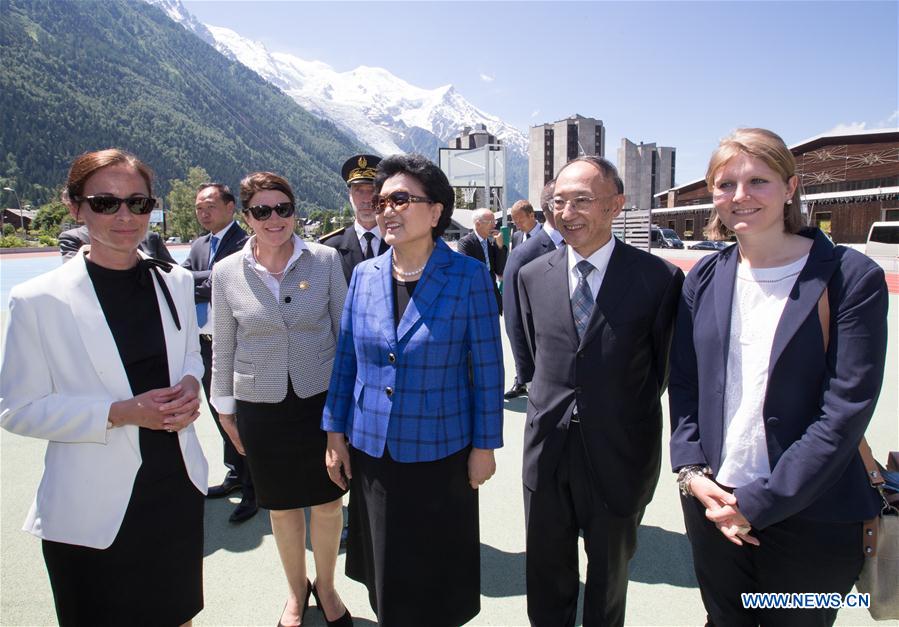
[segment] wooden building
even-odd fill
[[[865,242],[871,223],[883,220],[899,220],[899,129],[882,129],[843,134],[823,134],[790,147],[795,157],[802,186],[803,209],[809,214],[809,222],[818,226],[839,243],[860,243]],[[712,197],[703,178],[655,195],[652,220],[655,225],[674,229],[683,239],[705,240],[702,230],[709,219],[712,206]]]

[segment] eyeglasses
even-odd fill
[[[122,203],[124,203],[132,214],[139,215],[145,215],[151,213],[156,204],[156,198],[144,197],[119,198],[114,196],[102,195],[93,195],[76,198],[76,202],[87,202],[92,211],[99,214],[110,215],[117,213]]]
[[[404,211],[410,203],[418,202],[427,203],[432,203],[433,201],[426,197],[412,195],[407,192],[394,192],[386,196],[377,196],[372,198],[372,205],[376,213],[380,214],[386,210],[388,206],[395,211]]]
[[[553,211],[563,211],[569,203],[574,211],[586,211],[595,201],[613,197],[619,194],[610,194],[602,197],[579,196],[571,199],[564,199],[560,197],[555,197],[550,200]]]
[[[250,213],[257,220],[263,221],[268,219],[274,210],[281,218],[287,218],[294,215],[295,207],[293,203],[289,202],[283,202],[274,206],[262,205],[253,206],[243,209],[244,213]]]

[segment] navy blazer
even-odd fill
[[[213,260],[209,260],[211,233],[206,234],[194,240],[188,255],[182,266],[191,272],[194,278],[195,290],[195,300],[197,304],[211,302],[211,280],[212,268],[216,262],[242,249],[248,238],[248,234],[237,222],[233,222],[220,241]]]
[[[483,264],[454,252],[439,239],[397,327],[394,322],[394,292],[390,252],[357,265],[350,284],[340,325],[336,356],[322,422],[324,431],[347,433],[353,447],[380,458],[388,446],[391,457],[400,462],[431,461],[447,457],[470,444],[477,448],[492,449],[502,447],[503,367],[499,327],[490,279]]]
[[[533,378],[534,364],[528,345],[520,311],[518,277],[519,273],[523,266],[537,258],[556,249],[556,245],[544,229],[540,228],[532,237],[512,249],[508,257],[503,275],[503,291],[502,296],[506,334],[509,339],[515,364],[517,381],[521,383],[527,383]]]
[[[792,516],[823,521],[859,521],[875,516],[879,508],[876,492],[869,488],[857,448],[871,418],[882,385],[887,338],[888,293],[882,268],[855,250],[835,246],[818,229],[806,229],[799,234],[814,239],[806,265],[797,278],[775,332],[763,411],[771,475],[736,489],[737,505],[753,526],[762,529]],[[716,475],[721,464],[725,378],[733,294],[739,251],[733,246],[704,258],[690,272],[683,289],[672,352],[669,393],[672,436],[670,446],[673,470],[692,464],[708,465]],[[829,346],[826,355],[817,304],[826,287],[830,308]]]

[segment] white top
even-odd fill
[[[255,235],[248,240],[243,250],[244,260],[257,274],[265,285],[272,293],[276,300],[280,300],[280,280],[284,273],[272,274],[262,265],[256,260],[253,250],[256,236]],[[293,234],[292,238],[294,250],[285,267],[285,271],[299,258],[302,253],[308,250],[304,241],[295,234]]]
[[[378,254],[382,237],[378,226],[376,224],[372,229],[367,230],[354,220],[353,227],[360,243],[360,247],[364,255],[367,245],[367,243],[363,236],[368,232],[372,233],[374,236],[372,240],[372,249],[376,257]]]
[[[202,335],[211,335],[213,326],[212,320],[211,303],[205,303],[208,308],[206,324],[199,328],[199,333]],[[216,237],[218,240],[218,245],[220,248],[223,237],[235,222],[233,219],[228,225],[219,231],[212,234],[212,237]],[[207,268],[209,268],[214,257],[210,245],[210,253],[209,258],[207,261]]]
[[[611,237],[609,241],[586,259],[594,266],[594,270],[586,278],[594,300],[596,299],[609,263],[615,243],[615,237]],[[573,297],[580,275],[576,267],[577,263],[585,259],[575,251],[573,247],[569,246],[567,258],[569,282],[569,298]]]
[[[768,456],[763,411],[769,373],[771,352],[775,333],[791,290],[808,259],[806,255],[787,265],[773,268],[751,268],[745,263],[738,264],[731,314],[731,325],[726,370],[724,408],[724,437],[721,454],[722,463],[716,479],[723,485],[734,488],[743,486],[757,479],[770,477],[770,464]]]

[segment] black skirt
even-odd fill
[[[286,398],[278,403],[257,403],[237,400],[237,424],[255,487],[257,504],[272,511],[300,508],[331,502],[341,497],[346,492],[330,480],[325,465],[327,434],[321,430],[321,419],[327,391],[302,400],[298,397],[289,382]]]
[[[139,470],[121,527],[112,545],[104,550],[44,540],[42,546],[60,625],[64,627],[89,625],[99,627],[125,624],[152,627],[178,626],[190,620],[203,608],[202,574],[204,497],[188,477],[184,464],[180,461],[167,476],[160,476],[152,464],[146,463]],[[150,460],[149,449],[172,447],[179,453],[177,434],[140,429],[141,453]]]
[[[400,463],[392,459],[386,450],[383,458],[376,458],[350,447],[352,474],[349,508],[349,535],[347,543],[346,575],[367,586],[371,605],[381,626],[459,626],[470,620],[480,612],[480,575],[478,493],[468,483],[467,461],[470,451],[468,447],[443,459],[430,462]]]

